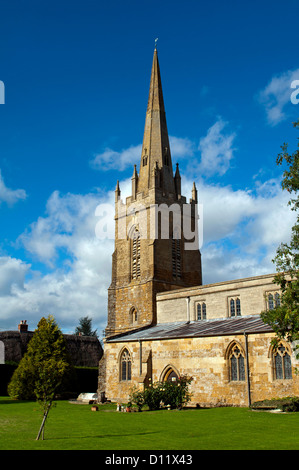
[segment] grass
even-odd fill
[[[116,413],[116,404],[99,405],[99,412],[92,412],[90,405],[72,404],[66,401],[58,401],[56,407],[51,410],[46,424],[44,441],[35,440],[42,418],[39,406],[34,402],[13,401],[3,396],[0,400],[0,450],[7,450],[173,450],[295,450],[299,449],[299,413],[274,414],[266,412],[251,411],[247,408],[225,408],[172,410],[146,411],[139,413]]]

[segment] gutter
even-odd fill
[[[249,365],[248,346],[248,334],[244,331],[245,346],[246,364],[246,373],[247,389],[248,405],[250,408],[251,404],[250,383],[250,376]]]

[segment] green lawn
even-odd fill
[[[66,401],[58,401],[57,406],[50,411],[45,431],[45,441],[35,441],[42,417],[38,405],[34,402],[13,401],[3,396],[0,400],[0,450],[45,449],[69,450],[74,449],[81,450],[194,450],[199,449],[214,450],[242,450],[275,449],[280,450],[299,449],[299,413],[275,414],[264,412],[255,412],[245,408],[186,409],[181,411],[175,410],[144,411],[140,413],[118,413],[114,404],[99,406],[99,412],[92,412],[90,405],[71,404]]]

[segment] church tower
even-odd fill
[[[117,181],[115,193],[115,250],[112,257],[112,281],[108,291],[108,322],[105,333],[106,337],[123,333],[127,331],[156,324],[156,293],[202,284],[201,255],[196,241],[198,224],[197,205],[197,190],[194,183],[189,204],[181,193],[181,178],[177,163],[174,175],[173,170],[166,119],[157,49],[155,47],[153,59],[139,173],[135,164],[132,177],[132,195],[122,202],[121,190]]]

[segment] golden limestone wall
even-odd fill
[[[161,293],[157,295],[157,323],[163,323],[177,321],[186,321],[187,317],[187,304],[186,299],[190,297],[190,321],[197,320],[196,315],[196,304],[204,301],[206,305],[207,319],[230,317],[229,304],[231,298],[239,298],[241,303],[241,316],[259,314],[267,308],[266,295],[270,292],[274,292],[280,290],[273,283],[274,274],[261,276],[207,285],[192,287],[169,292]]]
[[[154,204],[163,205],[167,208],[167,204],[176,202],[182,206],[181,201],[175,201],[175,195],[164,197],[162,191],[150,190],[146,197],[138,193],[135,199],[128,197],[122,210],[116,210],[116,226],[115,249],[112,259],[112,281],[108,291],[108,321],[106,331],[106,336],[122,333],[129,330],[156,323],[156,293],[178,289],[184,286],[196,285],[201,283],[201,256],[199,250],[184,250],[184,243],[181,239],[181,276],[175,278],[173,274],[172,248],[172,239],[151,238],[151,228],[153,215],[149,211]],[[138,276],[133,276],[133,236],[135,227],[142,234],[139,244],[140,256],[138,260]],[[168,230],[168,236],[173,233],[172,221],[173,223],[171,210],[165,218],[165,226]],[[137,322],[132,321],[131,312],[135,308],[137,312]],[[161,228],[161,221],[157,214],[157,225]],[[134,206],[136,212],[132,211]]]
[[[233,405],[238,406],[248,406],[248,396],[246,376],[244,381],[230,381],[229,362],[230,345],[237,343],[245,358],[245,336],[241,335],[201,338],[186,338],[167,340],[142,341],[142,372],[140,376],[140,342],[116,343],[105,342],[106,380],[99,385],[99,390],[105,388],[106,397],[113,401],[127,402],[132,385],[138,385],[142,387],[150,378],[153,382],[163,380],[163,374],[170,365],[179,375],[191,375],[194,379],[190,387],[193,395],[191,404],[205,406]],[[299,394],[299,380],[295,373],[295,368],[298,364],[292,353],[292,379],[282,380],[275,380],[271,354],[271,339],[274,334],[269,333],[265,334],[248,334],[248,350],[250,378],[251,402],[268,398],[287,396]],[[120,379],[120,356],[125,347],[131,355],[132,367],[132,380],[124,383]]]

